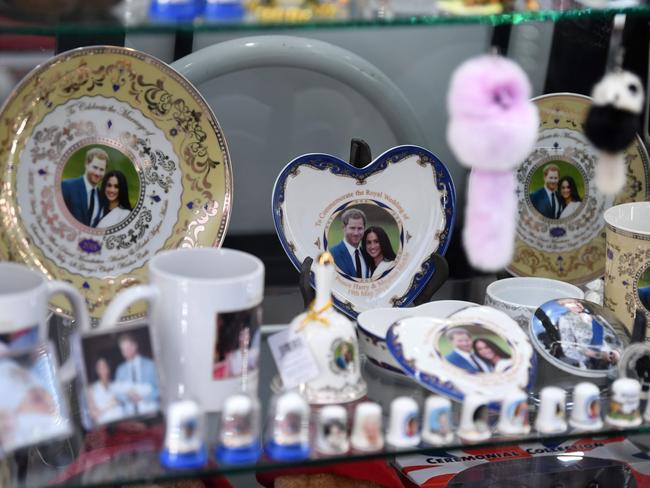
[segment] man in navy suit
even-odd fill
[[[544,166],[544,187],[537,190],[529,195],[531,202],[537,211],[541,213],[544,217],[552,219],[557,219],[561,212],[560,200],[557,193],[558,185],[558,181],[560,176],[559,167],[552,163]]]
[[[472,339],[470,333],[465,329],[461,327],[455,327],[446,332],[446,337],[455,349],[444,358],[454,365],[467,371],[472,374],[484,372],[488,372],[492,370],[487,363],[482,360],[474,353],[472,345]]]
[[[62,182],[62,193],[64,201],[70,213],[81,223],[92,228],[96,226],[101,217],[101,208],[99,190],[100,184],[104,176],[109,160],[108,154],[103,150],[99,148],[92,148],[86,153],[85,160],[85,170],[84,175],[76,178],[68,179]]]
[[[650,310],[650,285],[638,288],[638,291],[639,297],[643,305],[646,309],[646,310]]]
[[[361,242],[366,226],[367,221],[364,213],[358,209],[350,208],[343,212],[341,218],[344,237],[342,241],[329,249],[338,268],[342,273],[353,278],[369,278],[369,268],[361,250]]]
[[[156,367],[154,362],[150,359],[140,355],[137,341],[132,334],[126,332],[118,335],[118,345],[124,360],[117,368],[115,376],[115,383],[120,386],[115,387],[116,395],[124,410],[126,415],[137,415],[154,413],[159,410],[159,394]]]

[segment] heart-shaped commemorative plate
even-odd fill
[[[306,154],[295,159],[284,168],[275,183],[272,200],[275,227],[283,247],[296,269],[308,257],[316,258],[325,250],[333,255],[337,270],[332,290],[336,308],[353,317],[366,310],[381,307],[403,307],[411,303],[436,272],[432,256],[446,252],[454,224],[455,190],[449,171],[434,154],[420,147],[404,145],[389,149],[364,168],[357,168],[338,158],[325,154]]]

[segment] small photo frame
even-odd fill
[[[140,325],[131,327],[121,327],[104,332],[82,337],[76,341],[79,346],[75,352],[83,372],[82,387],[80,397],[84,426],[89,429],[98,426],[114,423],[130,418],[155,416],[161,409],[160,385],[157,365],[149,325]]]
[[[62,392],[54,364],[56,356],[49,346],[44,345],[18,352],[9,352],[0,355],[0,421],[0,451],[4,455],[25,447],[69,436],[74,432],[67,404]]]

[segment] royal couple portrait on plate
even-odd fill
[[[117,335],[117,345],[119,349],[119,359],[115,358],[112,350],[109,354],[99,354],[92,362],[96,380],[88,386],[88,402],[90,416],[96,424],[103,424],[129,417],[154,414],[159,410],[159,391],[156,367],[154,361],[140,352],[140,344],[135,334],[128,332]],[[111,363],[116,364],[115,371],[112,370]]]
[[[467,329],[462,327],[455,327],[448,330],[445,334],[446,339],[452,345],[453,350],[445,355],[445,359],[455,366],[462,369],[471,374],[494,372],[502,372],[512,366],[511,355],[507,352],[494,341],[483,336],[474,337],[472,333]]]
[[[352,278],[363,279],[378,279],[386,275],[395,265],[396,253],[393,248],[387,233],[380,225],[369,225],[366,214],[362,210],[355,208],[349,208],[342,213],[341,220],[343,236],[342,240],[333,246],[329,250],[333,257],[335,263],[340,272]]]
[[[84,158],[84,173],[80,176],[64,179],[61,185],[63,199],[69,211],[78,221],[86,226],[94,228],[107,228],[122,222],[131,212],[132,208],[129,198],[127,178],[123,172],[112,167],[108,152],[95,146],[87,151]]]
[[[582,202],[575,179],[571,176],[567,175],[561,175],[559,166],[553,163],[550,163],[543,167],[543,172],[544,186],[530,193],[530,200],[535,209],[545,217],[551,219],[559,219],[569,217],[574,214]]]

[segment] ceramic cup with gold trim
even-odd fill
[[[614,206],[607,210],[604,215],[606,223],[606,262],[604,300],[604,306],[609,309],[623,322],[631,333],[636,310],[643,310],[650,320],[650,202],[635,202]]]

